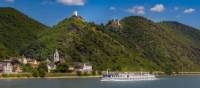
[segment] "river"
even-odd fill
[[[0,82],[0,88],[200,88],[200,76],[178,76],[176,77],[163,77],[158,80],[152,81],[147,81],[129,82],[102,82],[97,78],[93,78],[69,79],[1,79]]]

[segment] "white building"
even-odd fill
[[[33,60],[33,64],[35,65],[39,64],[37,60]]]
[[[92,70],[92,66],[90,64],[84,63],[83,65],[83,69],[82,70],[87,72],[91,72]]]
[[[87,72],[91,72],[92,70],[92,65],[91,65],[87,63],[79,63],[75,65],[74,68],[76,71]]]
[[[48,71],[49,73],[53,71],[54,70],[56,70],[56,65],[53,63],[48,63],[47,65]]]
[[[78,11],[74,11],[72,14],[72,16],[78,16]]]
[[[61,61],[60,60],[58,51],[57,48],[54,54],[54,63],[57,62]]]
[[[27,58],[23,56],[22,61],[23,64],[27,64],[28,63]]]
[[[11,63],[10,62],[6,62],[5,64],[4,62],[3,69],[3,73],[10,74],[8,73],[13,73],[13,67]]]

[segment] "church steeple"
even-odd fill
[[[56,62],[60,61],[58,50],[56,49],[55,53],[54,54],[54,62]]]

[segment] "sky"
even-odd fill
[[[200,29],[200,0],[0,0],[0,7],[12,7],[41,22],[49,26],[51,26],[55,25],[59,22],[68,17],[70,17],[73,11],[77,10],[80,16],[82,16],[86,20],[92,22],[101,23],[105,23],[109,20],[114,19],[121,19],[127,16],[143,16],[156,22],[165,21],[177,21],[181,23],[189,25]]]

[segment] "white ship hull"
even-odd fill
[[[106,79],[102,78],[101,81],[144,81],[157,80],[157,78],[153,78],[141,79]]]
[[[118,73],[110,74],[106,73],[108,74],[104,75],[105,76],[101,78],[101,81],[144,81],[148,80],[146,81],[151,80],[157,80],[156,76],[152,74],[147,73],[143,74],[133,73]]]

